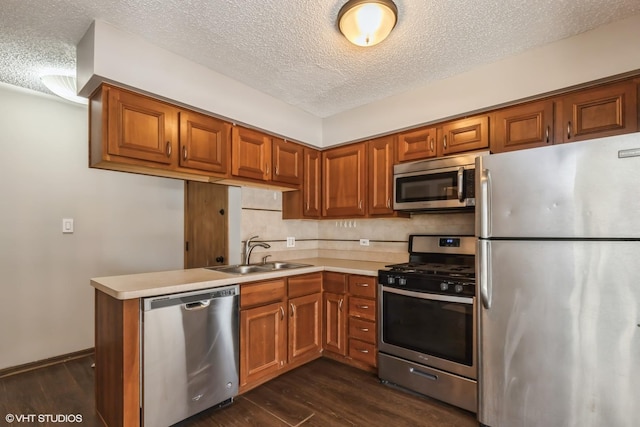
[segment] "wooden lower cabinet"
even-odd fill
[[[323,343],[326,356],[333,358],[366,370],[375,371],[377,364],[376,281],[376,277],[335,273],[325,273],[325,291],[323,299],[324,338]],[[346,290],[341,293],[333,293],[342,289]]]
[[[310,355],[315,356],[320,353],[322,349],[321,338],[322,318],[321,313],[322,305],[322,297],[321,293],[317,293],[289,299],[289,308],[288,343],[288,363],[296,363],[297,361],[304,360]]]
[[[240,344],[240,393],[243,393],[289,370],[322,356],[321,338],[322,330],[321,301],[322,273],[312,273],[290,277],[241,285]]]
[[[325,292],[323,298],[323,324],[324,328],[323,339],[323,347],[326,352],[330,352],[341,356],[345,356],[347,352],[346,346],[347,341],[345,302],[346,294],[337,294]]]
[[[287,341],[285,309],[282,301],[267,305],[241,311],[240,320],[240,387],[245,386],[250,383],[256,383],[263,379],[273,377],[284,365],[286,359]]]

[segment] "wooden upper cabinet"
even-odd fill
[[[302,183],[303,163],[303,151],[304,147],[298,144],[286,141],[280,138],[272,138],[272,160],[273,168],[272,181],[288,184],[299,185]]]
[[[112,87],[103,86],[103,91],[107,91],[107,103],[108,107],[107,116],[108,125],[107,140],[107,150],[109,155],[121,156],[166,165],[176,165],[178,142],[178,109],[166,103],[138,94]]]
[[[391,135],[373,140],[367,142],[368,160],[368,213],[371,215],[386,215],[393,214],[393,166],[395,162],[395,136]]]
[[[435,157],[437,153],[436,144],[436,128],[423,128],[409,131],[398,134],[397,153],[398,161],[403,162]]]
[[[230,161],[230,125],[218,119],[198,113],[189,111],[180,111],[180,166],[188,168],[198,169],[223,175],[228,174]]]
[[[322,189],[323,217],[365,216],[366,166],[366,147],[364,143],[358,143],[327,150],[322,153],[323,165],[323,184]]]
[[[496,153],[543,146],[554,143],[554,102],[550,100],[544,100],[503,109],[496,112],[491,127],[491,152]]]
[[[439,155],[448,155],[461,152],[485,149],[489,149],[489,134],[488,130],[489,124],[489,116],[477,116],[458,120],[443,124],[441,131],[441,135],[437,149]]]
[[[308,217],[320,217],[322,212],[321,200],[322,190],[322,172],[321,153],[317,150],[304,148],[304,175],[302,192],[303,198],[303,216]]]
[[[559,132],[558,141],[570,142],[634,132],[638,131],[637,100],[637,93],[635,84],[631,81],[627,81],[583,90],[561,97],[559,101],[561,105],[559,117]]]
[[[266,181],[270,179],[271,169],[271,137],[258,131],[237,126],[232,128],[232,175],[239,177],[249,178],[257,180]]]

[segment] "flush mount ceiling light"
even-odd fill
[[[338,26],[343,35],[352,43],[359,46],[372,46],[381,42],[388,36],[394,27],[397,21],[397,8],[393,1],[389,0],[349,0],[340,10],[338,17]]]
[[[78,96],[77,97],[76,82],[76,78],[68,75],[44,75],[40,77],[43,83],[50,91],[59,96],[70,101],[81,104],[88,104],[88,99]]]

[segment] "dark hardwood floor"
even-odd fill
[[[232,405],[222,409],[206,411],[178,424],[182,426],[249,426],[272,427],[367,426],[478,427],[475,415],[428,398],[417,396],[380,384],[375,375],[326,359],[319,359],[284,375],[237,398]],[[44,423],[6,423],[2,425],[69,425],[100,426],[101,423],[95,413],[92,357],[85,357],[56,365],[0,379],[0,417],[39,414],[82,415],[82,423],[67,424],[58,422]]]

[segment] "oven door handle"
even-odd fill
[[[443,295],[423,292],[417,292],[383,286],[381,288],[382,292],[394,293],[395,294],[422,299],[438,301],[457,303],[468,304],[473,304],[474,298],[470,297],[464,297]]]

